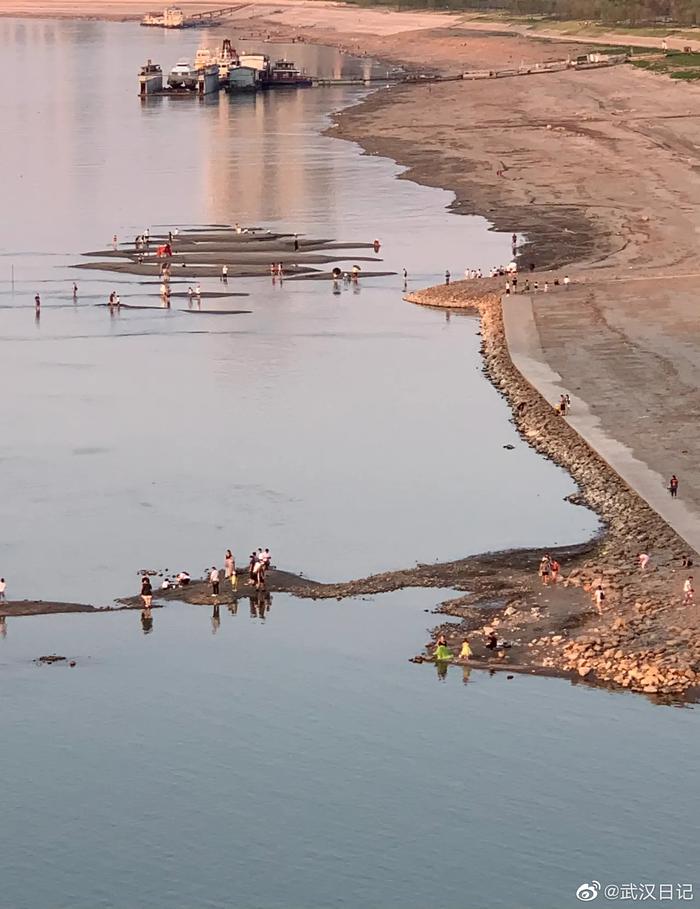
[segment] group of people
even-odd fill
[[[556,559],[547,553],[541,558],[539,566],[538,573],[543,584],[547,587],[550,582],[555,585],[559,578],[560,564]]]
[[[540,283],[537,279],[531,284],[529,277],[524,280],[522,291],[523,293],[540,292]],[[557,276],[551,283],[553,287],[558,287],[562,284],[567,290],[570,285],[570,278],[566,274],[561,282]],[[549,293],[550,287],[550,280],[545,280],[542,284],[542,290]],[[517,277],[513,279],[513,293],[517,293]],[[505,290],[506,294],[510,293],[509,285],[507,281]]]
[[[143,250],[148,250],[150,246],[150,232],[148,228],[141,234],[136,236],[134,241],[136,250],[138,251]],[[113,238],[113,244],[116,249],[116,234]]]
[[[265,586],[266,574],[271,565],[271,553],[269,548],[259,548],[252,552],[249,559],[248,574],[248,584],[255,586],[256,590],[262,590]],[[235,559],[231,550],[227,548],[224,559],[224,580],[230,582],[232,590],[236,591],[238,587],[238,578]],[[221,578],[221,570],[213,565],[208,574],[208,580],[211,586],[212,596],[218,596],[220,592]]]
[[[560,415],[565,416],[568,412],[571,406],[571,399],[568,393],[561,393],[559,402],[555,406],[555,412]]]

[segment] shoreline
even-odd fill
[[[408,295],[408,301],[422,305],[475,310],[481,317],[485,373],[516,411],[515,421],[524,441],[568,471],[581,490],[575,500],[592,508],[606,524],[602,538],[586,545],[585,553],[571,553],[558,594],[568,602],[541,616],[534,550],[479,556],[442,566],[426,566],[339,585],[306,585],[289,592],[299,595],[340,598],[406,586],[455,586],[471,584],[470,596],[441,606],[442,613],[462,618],[462,625],[443,628],[453,645],[460,634],[478,635],[496,623],[501,633],[519,636],[518,647],[490,662],[483,653],[470,665],[579,677],[593,684],[619,686],[652,695],[697,698],[700,679],[700,648],[685,633],[686,618],[670,595],[681,557],[690,548],[554,411],[513,365],[506,340],[498,279],[433,288]],[[454,212],[485,216],[496,230],[517,230],[529,239],[518,249],[521,263],[535,258],[538,273],[570,263],[573,269],[612,264],[619,269],[639,241],[627,213],[586,204],[586,189],[566,203],[534,194],[510,176],[511,160],[501,160],[502,147],[490,147],[495,133],[521,168],[521,132],[479,119],[469,124],[431,123],[432,111],[464,100],[465,82],[438,86],[404,85],[373,93],[369,98],[336,114],[328,135],[357,142],[368,153],[388,157],[409,168],[400,178],[455,191]],[[530,166],[541,171],[554,143],[572,136],[585,139],[589,127],[550,123],[545,119],[531,122]],[[489,83],[478,91],[491,93],[495,102],[514,93],[525,103],[534,89],[554,92],[563,85],[575,93],[596,78],[567,77],[534,76],[518,86]],[[516,582],[502,587],[497,578],[479,586],[474,568],[485,571],[490,557],[492,574],[510,570]],[[599,582],[605,585],[607,600],[604,616],[591,615],[589,590]],[[654,545],[654,568],[643,575],[634,568],[635,553]],[[531,39],[488,37],[495,49],[520,47]],[[442,148],[439,167],[425,142],[428,128]],[[310,39],[352,53],[356,51],[318,32]],[[501,602],[484,627],[481,606],[497,598]],[[412,116],[418,106],[428,122],[416,125]],[[463,162],[458,153],[472,157],[464,178]],[[370,55],[395,62],[395,58],[371,50]],[[441,47],[442,35],[435,37],[435,47]],[[194,587],[191,596],[206,596]],[[470,97],[476,113],[480,102]],[[513,567],[522,558],[528,566]]]

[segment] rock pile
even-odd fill
[[[539,452],[569,471],[579,488],[572,501],[589,506],[603,520],[605,532],[594,555],[564,578],[564,585],[589,590],[602,583],[606,596],[604,616],[593,614],[571,635],[554,635],[531,642],[529,652],[535,665],[572,672],[587,681],[610,684],[650,694],[689,694],[700,685],[700,614],[696,607],[680,609],[679,584],[680,556],[689,551],[686,543],[609,467],[514,367],[507,347],[500,297],[501,279],[460,282],[417,292],[407,297],[409,301],[423,305],[476,310],[481,318],[484,371],[512,405],[515,423],[522,437]],[[637,552],[654,551],[655,570],[642,573],[633,571]],[[680,625],[669,624],[678,618]]]

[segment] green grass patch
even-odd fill
[[[690,70],[676,70],[670,73],[670,78],[678,80],[691,81],[700,80],[700,69],[692,69]]]
[[[666,59],[669,65],[676,67],[680,66],[687,67],[700,67],[700,52],[695,53],[669,52],[666,55]]]

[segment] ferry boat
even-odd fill
[[[169,71],[167,82],[170,87],[175,89],[180,88],[194,89],[197,87],[199,70],[187,59],[182,59]]]
[[[199,71],[209,66],[217,65],[219,69],[219,76],[221,84],[227,84],[229,77],[229,71],[239,65],[239,57],[232,45],[230,39],[227,38],[223,40],[221,49],[217,52],[213,51],[206,47],[201,47],[197,50],[194,63],[194,67]]]
[[[292,62],[285,59],[280,59],[270,66],[265,76],[262,87],[269,88],[297,87],[309,87],[313,84],[311,79],[306,72],[301,70]]]
[[[152,12],[145,15],[141,21],[141,26],[152,27],[158,27],[172,29],[180,29],[185,27],[185,19],[183,11],[177,7],[168,7],[162,13]]]

